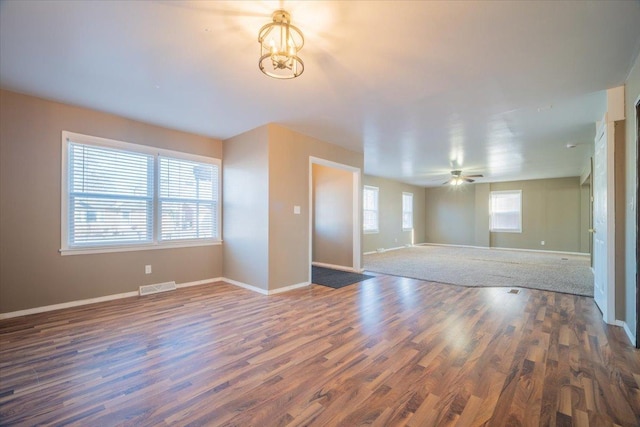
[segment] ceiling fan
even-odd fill
[[[467,175],[463,175],[461,170],[452,170],[450,175],[452,175],[450,179],[443,183],[443,185],[448,185],[446,184],[457,186],[462,184],[465,182],[471,183],[476,180],[470,178],[478,178],[484,176],[481,174]]]

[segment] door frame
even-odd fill
[[[312,210],[314,209],[313,198],[313,164],[351,172],[352,176],[352,225],[353,231],[352,242],[352,268],[354,272],[361,272],[362,257],[361,248],[362,229],[361,226],[361,183],[361,169],[356,167],[351,166],[316,157],[309,155],[309,244],[308,248],[309,270],[309,283],[311,283],[312,275],[313,219]]]

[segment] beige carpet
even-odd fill
[[[464,286],[503,287],[523,287],[589,296],[593,296],[593,277],[588,256],[488,249],[482,249],[425,245],[412,247],[364,256],[364,269],[367,271]]]

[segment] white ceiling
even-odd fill
[[[483,182],[580,175],[595,132],[594,122],[605,112],[605,89],[623,84],[640,47],[640,1],[494,2],[306,1],[3,1],[0,5],[0,85],[4,88],[104,111],[155,124],[224,139],[270,122],[364,153],[366,173],[426,186],[442,184],[455,160],[466,173],[484,173]],[[278,81],[259,72],[257,30],[271,19],[271,13],[281,6],[291,12],[293,23],[305,34],[305,46],[300,54],[305,63],[305,73],[295,80]],[[568,143],[579,144],[573,149],[566,149]]]

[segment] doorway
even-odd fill
[[[309,173],[309,204],[310,208],[309,223],[309,277],[311,282],[311,266],[314,265],[349,271],[361,272],[361,237],[360,214],[361,199],[360,180],[361,169],[350,166],[310,156]]]

